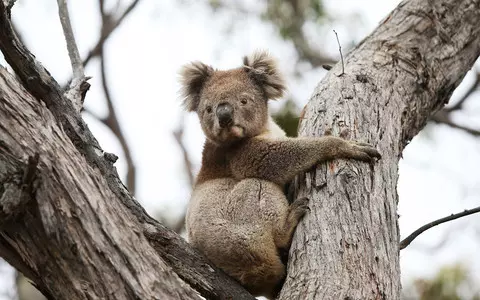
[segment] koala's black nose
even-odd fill
[[[218,118],[220,127],[224,128],[232,123],[233,112],[233,108],[230,104],[226,103],[222,103],[217,106],[216,112],[217,118]]]

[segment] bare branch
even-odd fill
[[[400,250],[404,249],[405,248],[417,237],[422,233],[431,228],[440,224],[460,218],[466,216],[476,213],[480,212],[480,206],[472,209],[466,210],[462,212],[445,217],[439,219],[429,223],[422,226],[416,230],[406,238],[401,241],[399,246]]]
[[[83,61],[83,65],[86,66],[92,58],[99,56],[102,48],[106,41],[110,36],[113,31],[122,24],[125,19],[134,9],[140,1],[138,0],[134,0],[124,11],[117,20],[113,21],[110,19],[112,18],[110,14],[106,13],[104,7],[103,0],[99,0],[99,4],[103,22],[106,23],[107,18],[109,25],[107,26],[103,26],[101,35],[99,39],[93,48],[89,52],[86,57]]]
[[[86,93],[91,85],[86,82],[92,77],[85,77],[83,64],[81,60],[71,24],[66,0],[57,0],[59,11],[59,16],[62,26],[72,67],[73,78],[70,82],[69,86],[65,91],[65,97],[73,103],[77,111],[81,111]]]
[[[457,222],[457,223],[449,227],[442,235],[435,244],[429,244],[429,245],[418,242],[413,245],[410,245],[408,249],[418,251],[425,253],[432,253],[440,251],[443,248],[452,240],[452,236],[457,235],[459,230],[464,230],[464,224],[461,223],[463,222]]]
[[[184,115],[182,115],[179,125],[177,129],[173,131],[173,135],[176,141],[182,152],[183,156],[185,171],[187,175],[190,187],[193,188],[194,182],[194,178],[193,167],[187,150],[183,141],[184,125]],[[169,225],[169,228],[173,230],[179,234],[184,231],[185,227],[186,207],[180,216],[176,220],[173,224]]]
[[[480,70],[477,70],[475,74],[476,76],[475,81],[468,91],[464,94],[462,98],[456,102],[453,106],[448,108],[444,108],[443,110],[447,112],[450,112],[462,109],[463,105],[468,98],[477,90],[480,84]]]
[[[469,128],[465,126],[455,123],[451,118],[451,112],[458,111],[462,109],[464,104],[467,100],[471,98],[470,96],[477,90],[480,85],[480,69],[475,72],[476,77],[474,82],[464,95],[454,105],[450,107],[446,107],[432,115],[430,119],[433,122],[447,125],[453,128],[459,129],[468,133],[474,136],[480,136],[480,130]]]
[[[445,110],[441,110],[436,113],[432,115],[430,119],[434,122],[438,123],[445,124],[453,128],[459,129],[464,131],[474,136],[480,136],[480,130],[472,129],[458,124],[451,120],[449,116],[450,112]]]
[[[59,12],[59,16],[62,26],[65,38],[73,72],[74,80],[79,80],[84,77],[84,68],[80,56],[73,32],[70,19],[68,10],[68,6],[65,0],[57,0]]]
[[[193,188],[194,182],[194,177],[192,164],[188,154],[188,152],[183,142],[184,124],[183,115],[179,126],[178,127],[173,133],[173,135],[176,141],[182,152],[183,156],[184,164],[187,175],[189,182],[190,187]]]
[[[102,47],[101,49],[100,56],[101,82],[107,104],[108,110],[108,114],[107,118],[103,119],[98,119],[102,122],[109,128],[110,128],[115,135],[118,139],[124,153],[127,166],[127,174],[126,185],[131,194],[135,194],[136,184],[135,177],[136,179],[136,169],[131,153],[130,149],[120,125],[118,119],[108,84],[107,79],[105,63],[105,55]]]
[[[97,43],[95,55],[100,56],[101,82],[107,104],[108,114],[106,118],[99,118],[91,112],[89,113],[109,128],[117,138],[119,141],[123,151],[127,165],[127,172],[126,185],[130,193],[134,194],[136,187],[136,168],[131,153],[130,149],[122,130],[117,116],[107,79],[105,62],[104,43],[107,40],[102,38],[109,35],[133,9],[138,4],[138,0],[134,1],[125,11],[116,23],[116,25],[111,26],[111,16],[105,10],[104,0],[99,0],[98,3],[102,20],[101,39]],[[84,63],[88,62],[88,56]]]
[[[334,29],[333,31],[335,34],[336,38],[339,48],[340,58],[341,56],[342,72],[338,75],[336,76],[340,77],[343,76],[345,74],[344,71],[344,63],[342,51],[337,32]]]

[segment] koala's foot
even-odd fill
[[[300,197],[302,198],[298,198],[290,205],[289,218],[292,221],[298,223],[299,220],[304,216],[306,212],[310,210],[309,205],[308,207],[309,199],[305,197]]]
[[[347,141],[347,142],[349,146],[347,152],[349,157],[354,159],[363,161],[368,162],[374,162],[375,158],[380,159],[381,157],[380,153],[372,146],[366,143],[359,142],[355,141]]]
[[[277,232],[275,235],[275,244],[278,249],[283,249],[288,255],[288,250],[290,246],[292,237],[296,227],[299,221],[305,214],[309,209],[308,205],[309,199],[304,197],[296,199],[289,207],[288,212],[286,216],[285,223],[279,227]]]

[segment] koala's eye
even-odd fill
[[[212,107],[211,106],[207,106],[206,108],[206,112],[209,113],[213,112],[212,111]]]
[[[241,98],[241,104],[243,105],[247,104],[247,99],[243,98],[242,100]]]

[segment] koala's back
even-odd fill
[[[280,213],[288,209],[288,203],[280,186],[271,182],[253,178],[249,178],[237,181],[232,178],[220,178],[203,182],[195,187],[187,214],[186,222],[189,241],[192,245],[200,250],[215,264],[237,280],[255,295],[263,295],[272,291],[285,274],[285,267],[279,258],[274,239],[275,232],[274,225],[282,222],[285,216]]]

